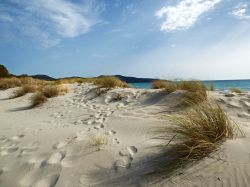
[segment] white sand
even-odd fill
[[[234,94],[222,92],[209,93],[218,100],[233,119],[239,121],[247,137],[227,141],[222,145],[221,149],[210,157],[172,174],[166,174],[164,179],[145,174],[154,170],[157,166],[167,162],[163,160],[155,162],[154,158],[157,158],[157,149],[153,146],[157,144],[150,133],[156,127],[166,123],[163,117],[163,110],[170,114],[179,110],[178,105],[182,92],[176,92],[166,96],[161,90],[127,89],[116,89],[100,96],[95,95],[94,86],[88,84],[70,85],[72,91],[66,95],[51,99],[42,106],[34,109],[29,108],[29,102],[30,94],[16,99],[6,100],[14,89],[0,91],[0,187],[52,187],[109,186],[227,186],[231,187],[238,186],[249,186],[250,180],[250,94]],[[119,101],[111,101],[117,93],[121,93],[126,97]],[[108,144],[100,145],[98,139],[104,140]]]

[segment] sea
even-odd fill
[[[210,80],[208,81],[201,81],[208,87],[210,87],[212,84],[215,88],[215,90],[223,91],[227,91],[231,89],[232,88],[238,88],[244,91],[250,91],[250,80],[216,80],[210,81]],[[130,83],[131,86],[137,88],[141,88],[148,89],[152,88],[152,82],[146,82],[142,83]]]

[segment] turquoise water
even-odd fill
[[[217,80],[213,81],[203,81],[205,85],[210,86],[212,84],[214,85],[216,90],[230,90],[230,88],[238,88],[242,90],[249,91],[250,91],[250,80]],[[148,82],[144,83],[131,83],[130,85],[136,88],[143,88],[148,89],[152,87],[152,82]]]

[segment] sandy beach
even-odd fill
[[[218,91],[208,92],[209,96],[217,100],[233,120],[237,121],[244,132],[246,136],[224,142],[219,150],[208,157],[192,164],[186,168],[180,168],[173,173],[160,177],[147,175],[160,164],[164,163],[164,159],[156,162],[153,158],[157,158],[157,150],[156,146],[159,142],[153,139],[152,131],[159,126],[168,124],[164,116],[173,114],[181,110],[178,106],[182,92],[176,91],[168,95],[162,90],[126,88],[116,88],[98,96],[95,91],[96,86],[89,84],[73,84],[68,86],[71,91],[64,95],[49,99],[48,102],[36,108],[29,108],[31,93],[15,99],[7,99],[16,88],[0,91],[0,187],[50,187],[121,186],[201,186],[207,186],[248,187],[250,182],[250,93],[235,93]],[[116,100],[117,94],[121,96],[120,100]]]

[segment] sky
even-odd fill
[[[127,76],[145,77],[171,79],[189,79],[212,80],[239,79],[250,79],[250,0],[28,0],[0,0],[0,64],[5,65],[13,74],[46,74],[57,78],[68,76],[79,76],[88,77],[102,75],[110,75],[121,74]]]

